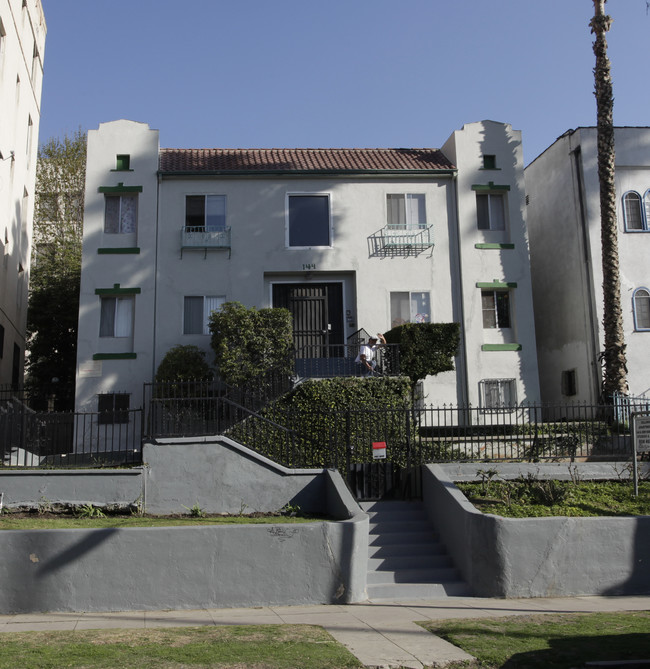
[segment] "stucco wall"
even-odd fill
[[[459,473],[455,464],[448,470],[438,465],[426,465],[423,470],[423,492],[425,507],[462,576],[477,596],[504,597],[546,597],[551,596],[644,594],[650,592],[650,517],[616,518],[546,518],[512,519],[478,512],[453,483],[457,475],[467,480],[470,471]],[[542,472],[545,465],[527,465],[532,471]],[[521,475],[512,470],[503,472],[505,476]],[[499,470],[500,465],[491,463],[490,467]]]
[[[90,611],[247,606],[278,604],[348,603],[365,600],[368,547],[368,516],[362,512],[336,470],[291,472],[236,448],[212,443],[148,445],[149,510],[186,512],[179,504],[201,503],[206,511],[241,511],[241,498],[249,501],[247,511],[277,509],[290,502],[334,520],[297,524],[246,525],[80,530],[0,531],[0,613],[51,611]],[[142,469],[133,471],[91,472],[24,472],[22,477],[0,475],[0,486],[9,492],[7,502],[28,501],[30,493],[37,505],[42,491],[53,501],[102,504],[135,499],[146,475]],[[182,465],[189,458],[195,461],[194,468]],[[166,504],[163,495],[170,493],[172,501]]]

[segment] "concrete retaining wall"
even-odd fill
[[[249,511],[277,510],[288,503],[341,520],[296,524],[247,525],[79,530],[1,531],[0,536],[0,613],[55,611],[95,611],[247,606],[281,604],[348,603],[365,600],[368,549],[368,516],[362,512],[336,470],[287,470],[233,443],[204,441],[200,443],[179,442],[145,446],[147,466],[141,469],[92,472],[22,472],[23,478],[0,476],[0,486],[10,492],[9,503],[44,497],[53,502],[90,502],[97,504],[137,500],[142,489],[148,510],[156,513],[181,512],[179,505],[198,504],[208,511],[239,512],[243,503]],[[92,481],[96,483],[96,494],[92,494]]]
[[[650,594],[650,517],[544,518],[512,519],[479,512],[453,483],[455,477],[465,480],[476,478],[477,464],[463,466],[455,465],[444,466],[430,465],[423,467],[423,496],[426,509],[462,576],[477,596],[502,597],[538,597],[584,595]],[[540,476],[557,478],[561,468],[568,473],[567,465],[502,465],[490,463],[489,468],[497,469],[504,478],[520,476],[528,469]],[[616,478],[611,469],[598,465],[602,471],[595,478]],[[590,466],[577,465],[583,479],[589,478]]]

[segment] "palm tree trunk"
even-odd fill
[[[621,304],[616,209],[614,129],[613,120],[613,98],[609,59],[607,55],[606,34],[613,20],[603,11],[606,0],[594,0],[595,14],[590,23],[591,29],[595,36],[593,48],[597,60],[594,71],[597,108],[598,165],[600,189],[602,266],[603,274],[603,309],[604,351],[601,355],[604,367],[602,393],[606,401],[610,401],[614,392],[627,393],[627,374]]]

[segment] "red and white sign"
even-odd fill
[[[373,459],[386,459],[386,442],[373,442],[372,446],[373,448]]]

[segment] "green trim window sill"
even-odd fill
[[[137,287],[129,288],[121,288],[119,283],[114,284],[113,288],[99,288],[95,289],[95,295],[132,295],[141,293],[141,288]]]
[[[515,247],[514,243],[477,243],[474,247],[478,249],[491,250],[514,249]]]
[[[121,254],[140,254],[140,247],[102,247],[98,249],[98,254],[102,255]]]
[[[492,282],[477,282],[476,285],[477,288],[486,289],[496,289],[517,288],[517,282],[502,282],[495,280]]]
[[[112,172],[132,172],[135,171],[131,168],[113,168],[109,171]]]
[[[101,186],[97,189],[99,193],[134,193],[138,192],[139,193],[143,191],[143,186],[124,186],[123,182],[119,182],[116,186]]]
[[[522,345],[514,343],[512,344],[484,344],[480,347],[482,351],[522,351]]]
[[[487,191],[485,192],[494,191],[510,191],[510,185],[498,185],[493,183],[495,182],[491,181],[487,185],[481,184],[476,184],[471,186],[471,190],[476,191]]]
[[[133,352],[128,352],[124,353],[99,353],[93,354],[93,360],[118,360],[122,359],[129,360],[137,358],[137,354]]]

